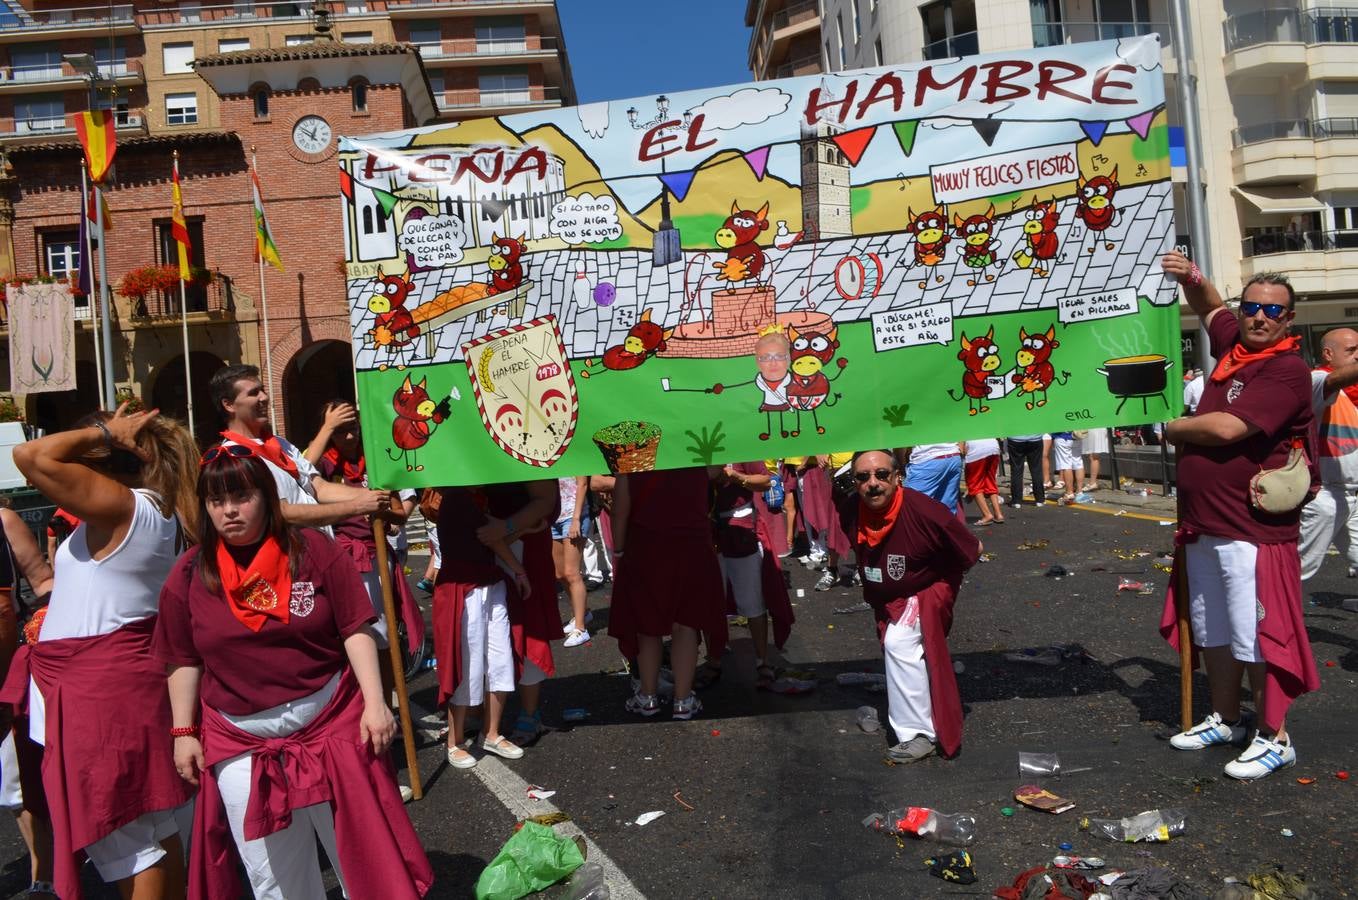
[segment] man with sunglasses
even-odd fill
[[[225,420],[222,448],[250,445],[265,460],[278,486],[283,516],[292,525],[321,528],[330,534],[330,526],[354,516],[371,515],[389,509],[389,492],[356,487],[324,480],[319,472],[294,445],[273,433],[269,412],[269,396],[259,377],[259,369],[251,365],[232,365],[217,371],[210,380],[210,390],[216,407]]]
[[[1178,281],[1191,308],[1201,317],[1217,366],[1208,376],[1195,414],[1168,422],[1164,436],[1178,447],[1179,542],[1185,548],[1179,560],[1186,566],[1193,640],[1205,659],[1212,712],[1202,722],[1170,739],[1174,748],[1191,752],[1219,745],[1248,745],[1225,769],[1225,775],[1242,780],[1256,780],[1296,763],[1296,752],[1283,724],[1288,707],[1299,695],[1320,686],[1302,617],[1298,539],[1301,509],[1272,513],[1256,506],[1250,482],[1263,470],[1282,469],[1295,445],[1305,449],[1313,494],[1318,484],[1310,371],[1299,354],[1299,338],[1288,334],[1295,312],[1295,293],[1284,275],[1264,272],[1246,282],[1236,315],[1229,314],[1216,288],[1181,253],[1171,252],[1161,260],[1165,273]],[[1241,675],[1248,672],[1258,723],[1252,742],[1239,703]],[[1161,625],[1162,634],[1177,645],[1176,613],[1171,588]]]
[[[964,573],[977,562],[982,546],[955,514],[929,496],[902,485],[897,459],[889,450],[857,452],[851,465],[857,493],[840,505],[845,530],[854,539],[865,601],[871,606],[883,647],[888,695],[888,719],[898,742],[886,752],[889,762],[911,764],[936,753],[952,758],[960,749],[963,722],[960,696],[947,643],[956,596]]]

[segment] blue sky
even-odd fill
[[[744,25],[745,0],[685,0],[663,3],[658,0],[557,0],[579,103],[587,103],[752,81],[747,61],[750,30]]]

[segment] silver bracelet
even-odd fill
[[[103,421],[96,419],[93,424],[102,432],[104,442],[106,446],[110,451],[114,449],[114,445],[111,433]]]

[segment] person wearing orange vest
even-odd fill
[[[1322,337],[1321,365],[1312,372],[1313,408],[1318,422],[1321,488],[1317,495],[1302,511],[1299,547],[1302,580],[1307,581],[1318,572],[1332,542],[1347,559],[1349,578],[1358,576],[1358,466],[1358,330],[1337,327]]]

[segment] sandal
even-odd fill
[[[756,667],[756,675],[755,688],[761,690],[769,690],[773,685],[777,678],[777,674],[773,667],[763,664]]]
[[[695,671],[693,686],[694,691],[707,690],[720,680],[722,673],[722,666],[706,661]]]
[[[993,524],[997,521],[993,517],[986,519],[980,519],[973,524],[978,527],[986,527]]]

